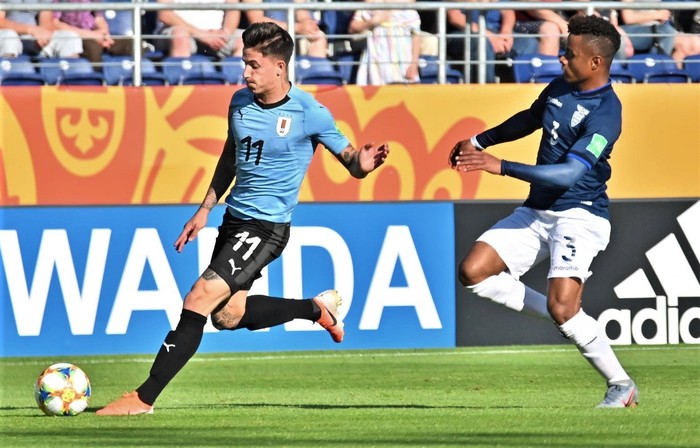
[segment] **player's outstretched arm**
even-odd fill
[[[235,176],[235,145],[229,137],[225,143],[223,150],[216,167],[210,185],[203,201],[198,209],[190,220],[184,225],[183,230],[173,245],[177,251],[181,252],[185,245],[195,239],[199,231],[206,226],[209,212],[215,207],[219,200],[229,188]]]
[[[349,144],[341,153],[336,156],[341,163],[343,164],[353,177],[360,179],[365,177],[384,163],[389,153],[389,146],[387,142],[376,145],[372,142],[366,144],[358,149]]]
[[[515,114],[499,125],[486,131],[474,136],[470,139],[457,142],[450,152],[448,162],[451,167],[462,171],[466,171],[462,168],[457,168],[457,159],[460,154],[470,152],[483,150],[488,147],[498,144],[517,140],[529,135],[533,132],[541,127],[541,123],[531,112],[531,110],[524,110]]]
[[[471,149],[466,149],[456,154],[454,158],[454,167],[457,171],[466,172],[482,170],[488,173],[513,177],[531,183],[539,184],[548,187],[560,189],[568,189],[575,185],[588,169],[587,165],[577,158],[569,157],[562,163],[547,165],[529,165],[500,159],[490,154],[474,149],[472,144]]]

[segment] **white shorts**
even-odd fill
[[[511,274],[517,279],[549,255],[550,263],[548,278],[574,277],[585,281],[592,274],[589,269],[594,257],[608,246],[610,235],[610,224],[607,219],[597,216],[580,207],[558,212],[519,207],[509,216],[498,222],[477,239],[493,247],[505,263]]]

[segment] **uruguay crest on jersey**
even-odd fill
[[[276,129],[277,134],[281,137],[286,136],[289,132],[291,125],[292,120],[291,116],[285,115],[280,115],[277,120]]]

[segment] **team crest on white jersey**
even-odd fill
[[[276,129],[277,134],[282,137],[286,136],[289,132],[291,125],[292,120],[291,116],[279,116],[277,120]]]
[[[571,119],[571,126],[574,127],[578,125],[589,113],[589,110],[580,105],[577,105],[577,109],[573,114],[573,115]]]

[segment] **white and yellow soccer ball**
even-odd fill
[[[48,416],[76,416],[87,408],[91,394],[91,385],[88,377],[82,369],[70,363],[58,363],[50,366],[40,374],[35,384],[35,398],[39,408]]]

